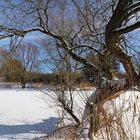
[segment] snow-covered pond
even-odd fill
[[[22,140],[26,139],[27,140],[32,139],[40,135],[43,135],[40,133],[48,133],[53,130],[55,125],[58,121],[57,113],[55,112],[55,108],[50,106],[49,97],[48,95],[47,97],[41,92],[37,91],[29,89],[30,90],[14,89],[0,89],[0,140],[7,140],[11,139]],[[44,101],[44,96],[45,96],[45,100]]]

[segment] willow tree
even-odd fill
[[[53,38],[54,42],[56,42],[57,46],[64,49],[67,53],[66,54],[71,56],[75,61],[77,61],[86,67],[93,70],[96,75],[100,76],[100,79],[102,79],[102,71],[91,62],[84,57],[86,52],[92,51],[96,54],[104,59],[104,54],[109,55],[118,60],[123,66],[127,74],[123,82],[119,82],[123,79],[119,79],[114,83],[109,79],[106,80],[111,84],[104,84],[104,80],[100,80],[100,86],[96,90],[89,98],[85,107],[85,116],[87,116],[89,111],[89,106],[91,102],[97,107],[100,102],[103,102],[113,97],[118,93],[129,89],[138,84],[140,76],[135,69],[133,62],[130,55],[125,49],[125,47],[123,47],[125,38],[127,38],[127,35],[140,27],[139,16],[140,6],[140,2],[135,0],[72,0],[21,0],[17,2],[17,0],[8,0],[0,3],[1,7],[1,12],[5,12],[4,13],[1,20],[0,30],[1,29],[0,39],[11,38],[11,43],[19,40],[24,37],[29,33],[34,32],[38,32],[46,36],[46,39]],[[81,55],[77,54],[77,50],[81,50]],[[79,124],[80,120],[76,119],[74,120]]]

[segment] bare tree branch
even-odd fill
[[[126,27],[125,28],[121,28],[121,29],[115,31],[114,33],[118,35],[120,35],[128,33],[137,29],[140,27],[140,22],[138,22],[134,24]]]

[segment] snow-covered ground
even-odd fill
[[[57,114],[53,105],[51,107],[50,98],[49,100],[50,97],[46,95],[41,92],[29,89],[24,90],[20,89],[0,89],[0,140],[7,140],[11,139],[22,140],[28,140],[32,139],[41,135],[43,135],[43,133],[48,133],[52,131],[53,131],[55,124],[57,124],[58,120]],[[44,98],[45,95],[45,99]]]
[[[59,121],[58,112],[59,108],[56,105],[55,99],[52,99],[54,96],[53,92],[47,90],[45,95],[43,92],[30,89],[22,89],[18,88],[12,89],[7,89],[1,88],[0,91],[0,140],[30,140],[40,136],[43,136],[50,133],[54,130],[56,125]],[[136,140],[139,140],[140,136],[140,99],[140,93],[137,91],[128,91],[123,94],[117,98],[112,100],[105,103],[104,107],[112,118],[122,118],[123,123],[124,127],[124,132],[131,136],[133,134]],[[85,104],[85,101],[89,95],[90,96],[93,91],[74,91],[73,95],[74,101],[74,109],[75,113],[81,117],[83,113]]]

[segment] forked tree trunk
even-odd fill
[[[90,110],[91,104],[93,104],[93,108],[95,113],[97,112],[98,106],[111,98],[117,94],[127,90],[133,86],[137,85],[139,82],[139,76],[136,72],[130,56],[125,53],[119,46],[119,39],[121,34],[117,33],[116,32],[117,29],[122,27],[122,25],[125,19],[124,20],[125,16],[128,7],[127,7],[130,3],[132,1],[128,0],[120,0],[110,20],[106,26],[105,37],[106,48],[107,50],[108,51],[122,63],[126,71],[127,75],[127,79],[123,80],[109,81],[109,83],[108,84],[104,84],[101,88],[97,88],[97,90],[88,98],[84,112],[82,121],[83,123],[83,127],[87,127],[87,126],[89,122],[84,120],[86,120],[89,119],[91,110],[91,108]],[[89,126],[93,127],[94,128],[90,128],[89,136],[91,136],[88,138],[92,139],[92,131],[93,131],[99,126],[96,126],[95,121],[96,118],[93,117],[93,124]],[[93,116],[95,115],[94,113]]]

